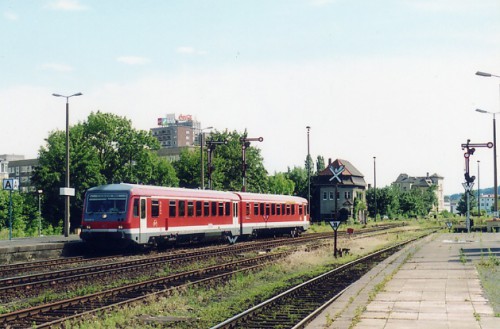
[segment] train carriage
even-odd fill
[[[81,238],[85,241],[107,243],[112,241],[113,245],[124,245],[130,242],[137,244],[164,244],[180,242],[216,239],[227,237],[232,243],[240,236],[289,233],[295,235],[307,229],[309,222],[307,211],[307,202],[304,198],[260,194],[174,188],[126,184],[112,184],[92,188],[87,191],[85,201],[82,222]]]

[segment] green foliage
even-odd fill
[[[291,180],[294,184],[294,190],[293,195],[299,196],[307,199],[308,195],[308,183],[307,170],[304,168],[294,166],[293,169],[288,168],[288,170],[286,174],[287,178]]]
[[[460,214],[465,215],[467,212],[467,208],[466,195],[467,194],[463,193],[460,200],[459,201],[456,209],[459,213]],[[474,194],[470,193],[469,194],[469,210],[471,214],[475,208],[477,204]]]
[[[392,186],[388,186],[380,189],[371,189],[367,190],[366,197],[368,205],[368,210],[372,218],[375,214],[375,197],[376,199],[377,215],[382,216],[387,216],[390,218],[395,218],[400,216],[408,218],[423,216],[428,215],[432,209],[437,203],[437,198],[435,192],[436,186],[432,186],[426,189],[412,189],[409,191],[403,191],[396,187]]]
[[[295,184],[291,179],[287,178],[287,175],[283,173],[276,173],[272,176],[269,176],[269,188],[268,192],[272,194],[274,194],[293,195],[295,188]]]
[[[212,190],[225,190],[238,191],[242,189],[242,145],[239,138],[246,136],[246,132],[242,134],[235,131],[231,132],[226,131],[222,132],[216,131],[211,134],[211,139],[215,141],[227,141],[227,145],[218,145],[213,152]],[[249,192],[259,192],[263,193],[268,191],[268,181],[267,172],[264,167],[263,163],[263,159],[258,148],[254,146],[258,142],[253,142],[246,150],[246,162],[247,166],[246,175],[246,190]],[[201,184],[201,170],[200,163],[201,157],[199,152],[189,151],[182,152],[179,160],[173,163],[180,181],[180,187],[198,188]],[[208,182],[208,177],[205,177],[205,182]],[[203,172],[207,174],[208,170]],[[204,165],[206,169],[206,161]]]
[[[70,185],[76,187],[75,196],[72,200],[70,214],[72,228],[78,227],[81,217],[84,195],[87,189],[94,186],[110,183],[128,182],[135,183],[174,186],[179,184],[172,165],[165,160],[158,157],[154,151],[159,148],[158,142],[149,132],[133,129],[130,120],[113,114],[98,112],[90,114],[87,120],[70,128]],[[63,216],[64,210],[64,198],[59,196],[59,188],[65,185],[65,146],[66,140],[64,131],[55,131],[50,133],[46,141],[46,145],[39,149],[39,164],[35,170],[32,180],[33,184],[44,191],[43,206],[43,217],[50,219],[49,224],[53,227],[57,227]]]

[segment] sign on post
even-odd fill
[[[19,180],[17,179],[3,179],[3,189],[12,191],[13,190],[18,190],[19,188]]]
[[[340,221],[331,221],[329,222],[332,228],[336,231],[338,230],[336,229],[338,229],[340,225]]]

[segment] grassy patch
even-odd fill
[[[495,317],[500,317],[500,260],[494,255],[490,252],[488,256],[481,259],[481,261],[477,264],[477,268],[479,273],[482,285],[491,304],[495,313]]]

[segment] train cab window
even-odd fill
[[[219,210],[218,214],[219,216],[223,216],[224,214],[224,204],[223,202],[219,202]]]
[[[135,217],[139,217],[139,199],[137,198],[136,197],[133,201],[133,216]]]
[[[303,205],[300,205],[298,206],[299,210],[299,215],[302,216],[303,214]]]
[[[229,202],[225,202],[225,216],[231,216],[231,203]]]
[[[179,210],[178,212],[180,217],[184,217],[185,215],[185,205],[186,201],[182,200],[180,200],[179,203]]]
[[[211,216],[215,217],[216,215],[217,217],[217,202],[211,202]]]
[[[246,215],[250,215],[251,207],[250,203],[246,203]]]
[[[204,210],[203,210],[205,218],[206,216],[207,218],[210,214],[210,203],[207,201],[205,201],[203,207],[204,205]]]
[[[259,205],[258,203],[254,203],[254,215],[259,215]]]
[[[276,204],[273,203],[271,206],[271,213],[272,215],[276,215]]]
[[[176,217],[176,201],[170,201],[169,204],[169,217]]]
[[[197,217],[201,217],[202,215],[202,210],[203,212],[202,205],[202,201],[196,201],[196,215]]]
[[[194,202],[192,201],[188,201],[187,206],[188,207],[187,210],[187,214],[190,218],[191,217],[194,215]]]
[[[154,217],[159,217],[160,209],[159,200],[152,200],[151,207],[151,216]]]

